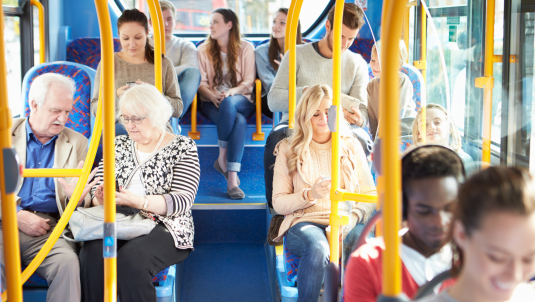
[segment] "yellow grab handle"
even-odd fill
[[[4,244],[4,253],[5,275],[7,283],[7,290],[2,296],[7,298],[8,291],[10,295],[10,301],[17,302],[22,301],[22,284],[20,276],[21,267],[19,237],[19,233],[17,221],[15,193],[7,193],[6,188],[6,176],[4,173],[4,157],[3,150],[11,148],[12,144],[11,134],[12,120],[11,112],[9,108],[7,88],[7,69],[5,57],[0,58],[0,192],[2,216],[2,229]],[[4,34],[4,18],[0,18],[0,53],[5,55]],[[0,0],[0,16],[3,16],[2,0]]]
[[[154,38],[154,57],[155,79],[155,87],[163,94],[162,69],[162,45],[161,36],[160,19],[157,11],[156,4],[157,0],[148,0],[147,2],[149,9],[153,27],[154,31],[153,40]]]
[[[191,131],[188,132],[188,136],[194,140],[199,140],[200,138],[200,133],[197,129],[197,113],[198,99],[198,95],[196,94],[193,100],[191,107]]]
[[[25,169],[23,170],[23,174],[22,176],[26,178],[33,177],[31,178],[54,177],[80,177],[83,173],[83,169]]]
[[[37,7],[38,11],[39,19],[39,32],[40,48],[39,52],[40,56],[40,64],[42,64],[46,62],[46,56],[45,35],[45,23],[44,8],[42,4],[38,1],[36,0],[31,0],[30,2],[32,6],[33,6]]]
[[[380,129],[381,150],[385,150],[381,155],[381,167],[389,167],[382,169],[381,174],[384,180],[384,192],[383,221],[385,248],[383,255],[383,295],[387,297],[397,297],[401,292],[401,264],[399,256],[400,252],[400,239],[398,235],[398,230],[401,223],[401,166],[399,156],[399,78],[398,74],[399,66],[399,44],[403,22],[403,17],[407,0],[384,0],[382,19],[389,22],[384,22],[381,29],[382,49],[387,51],[381,51],[380,58],[381,65],[380,100]]]
[[[256,100],[256,131],[253,135],[253,141],[263,141],[264,139],[264,133],[263,133],[261,128],[262,124],[261,122],[262,110],[261,112],[262,104],[262,96],[261,98],[262,90],[262,85],[260,80],[256,78],[255,82],[256,86],[256,96],[255,94]]]
[[[290,31],[289,40],[289,44],[288,48],[289,52],[289,129],[293,129],[295,121],[296,95],[296,43],[298,23],[299,18],[303,0],[296,0],[294,9],[291,13]]]

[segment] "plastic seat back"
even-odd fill
[[[101,59],[100,38],[79,38],[69,42],[67,45],[67,61],[73,62],[85,65],[90,67],[96,70]],[[114,51],[119,52],[122,48],[119,40],[114,38]]]
[[[94,79],[95,77],[95,70],[84,65],[70,62],[61,61],[61,62],[44,63],[31,68],[24,77],[22,85],[22,94],[24,106],[24,116],[29,116],[30,112],[28,96],[29,96],[29,90],[35,78],[46,73],[57,73],[72,78],[76,86],[76,90],[73,98],[74,100],[73,109],[65,126],[80,133],[89,138],[91,135],[91,127],[90,104]]]

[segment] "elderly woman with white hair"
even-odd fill
[[[196,145],[190,138],[165,131],[165,126],[173,111],[169,103],[153,85],[144,84],[129,88],[119,100],[119,119],[124,125],[129,135],[118,135],[115,140],[115,175],[120,187],[116,195],[116,204],[141,210],[142,215],[157,222],[156,227],[147,235],[128,240],[117,240],[117,253],[118,295],[122,301],[156,301],[156,292],[151,279],[165,268],[185,260],[193,248],[194,229],[191,208],[199,185],[200,169]],[[104,294],[104,270],[102,253],[103,247],[102,240],[85,241],[80,254],[83,302],[101,301]],[[94,206],[104,204],[102,181],[92,191],[92,202]],[[97,175],[103,176],[103,161],[101,161]]]
[[[282,141],[275,149],[277,155],[274,170],[273,193],[273,205],[276,212],[285,216],[275,241],[279,241],[286,235],[286,245],[289,251],[301,258],[297,273],[299,297],[297,301],[317,301],[322,287],[324,269],[329,260],[329,245],[326,234],[331,212],[331,201],[329,195],[331,184],[330,180],[331,170],[331,133],[327,123],[328,111],[332,103],[332,89],[326,85],[316,85],[308,88],[299,101],[295,114],[295,129],[292,136]],[[350,192],[365,194],[376,194],[376,190],[363,148],[357,139],[352,134],[347,123],[341,124],[340,157],[340,188]],[[349,214],[351,223],[344,228],[341,239],[345,245],[351,247],[362,231],[363,226],[373,213],[375,205],[370,203],[340,202],[339,211]]]

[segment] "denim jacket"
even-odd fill
[[[269,61],[268,54],[269,47],[269,43],[258,46],[255,51],[255,59],[256,65],[257,75],[260,80],[262,84],[262,97],[266,96],[270,89],[275,77],[277,72],[272,66]]]

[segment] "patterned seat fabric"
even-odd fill
[[[284,237],[283,242],[283,253],[284,265],[287,281],[291,284],[295,286],[295,284],[297,280],[297,272],[300,261],[300,257],[290,252],[287,246],[286,239],[286,237]]]
[[[68,43],[67,48],[67,61],[83,64],[92,68],[96,70],[101,59],[100,38],[78,38]],[[120,43],[119,39],[114,39],[114,52],[118,52],[122,49]]]
[[[70,77],[76,82],[76,90],[74,96],[74,102],[73,109],[66,124],[67,127],[80,133],[89,138],[91,133],[90,115],[91,85],[93,75],[83,69],[88,68],[67,62],[44,63],[29,70],[23,81],[23,89],[22,93],[24,102],[24,115],[27,117],[30,113],[29,103],[28,102],[29,90],[35,78],[46,73],[55,73]]]
[[[368,64],[371,58],[371,50],[374,44],[375,43],[373,39],[365,39],[359,38],[357,37],[349,48],[352,52],[360,54]]]
[[[167,280],[167,276],[169,272],[169,267],[167,267],[155,276],[153,277],[152,282],[163,282]]]

